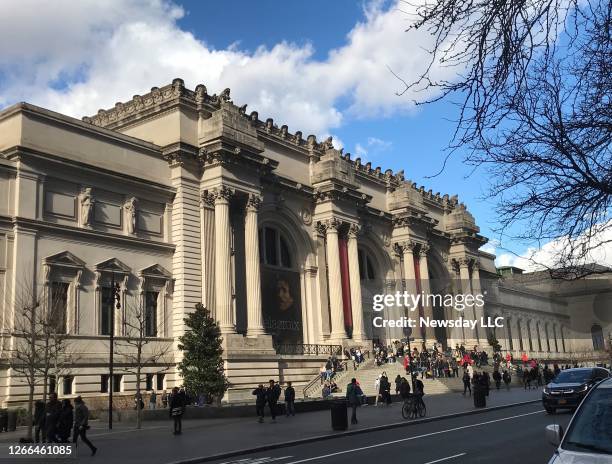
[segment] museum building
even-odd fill
[[[532,319],[540,321],[554,344],[538,351],[562,353],[569,350],[571,321],[564,298],[554,299],[525,290],[526,303],[521,303],[518,290],[500,289],[493,255],[478,250],[486,241],[465,205],[455,196],[433,192],[406,179],[404,173],[381,169],[334,148],[331,138],[320,142],[314,135],[302,135],[231,102],[229,89],[211,96],[204,85],[188,90],[181,79],[79,120],[22,102],[0,112],[0,403],[23,401],[28,387],[8,362],[20,344],[16,332],[25,295],[34,295],[43,308],[53,308],[54,323],[78,356],[56,381],[61,395],[100,396],[108,391],[108,340],[111,330],[118,339],[129,337],[135,308],[141,308],[148,349],[166,353],[144,367],[147,389],[163,389],[182,384],[174,367],[181,357],[176,340],[184,331],[184,318],[200,301],[211,310],[223,334],[225,369],[231,384],[226,400],[249,396],[252,386],[273,378],[303,386],[316,376],[327,357],[353,345],[369,349],[374,341],[385,344],[410,336],[430,346],[486,345],[487,332],[438,328],[414,329],[373,327],[372,296],[397,291],[478,294],[491,285],[491,315],[506,315],[514,326],[495,333],[507,350],[528,350],[526,331],[538,332],[535,323],[528,328],[515,325]],[[135,376],[118,353],[113,388],[118,394],[133,395]],[[453,308],[422,304],[417,314],[439,320],[457,317]],[[388,319],[405,315],[405,308],[397,305],[384,314]],[[118,284],[122,306],[115,311],[111,288]],[[488,313],[487,305],[464,315],[478,319]]]

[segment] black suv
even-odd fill
[[[608,369],[597,367],[591,368],[577,368],[562,370],[543,390],[542,399],[543,405],[546,411],[551,414],[555,412],[557,408],[566,408],[573,409],[577,408],[592,386],[602,380],[609,378],[611,375]]]

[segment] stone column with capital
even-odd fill
[[[202,273],[202,302],[211,312],[212,317],[216,319],[215,302],[215,219],[214,211],[215,205],[215,199],[212,192],[204,191],[201,195],[201,239]]]
[[[422,244],[419,249],[420,286],[423,297],[423,307],[424,317],[430,320],[434,320],[433,310],[428,297],[431,292],[427,256],[430,249],[430,246],[426,244]],[[425,326],[425,338],[429,345],[436,342],[435,329],[432,327]]]
[[[254,194],[249,194],[246,207],[245,224],[246,285],[247,293],[247,337],[256,337],[265,333],[263,325],[261,294],[260,260],[258,238],[258,211],[261,204],[261,196]]]
[[[328,268],[328,280],[331,320],[331,326],[330,341],[340,344],[347,338],[345,327],[343,305],[341,282],[341,272],[339,251],[338,230],[341,226],[341,221],[334,218],[325,222],[326,232],[326,244]]]
[[[364,326],[360,277],[359,272],[358,244],[357,239],[360,229],[359,225],[353,224],[349,227],[348,236],[348,253],[350,280],[353,327],[353,332],[352,336],[354,341],[362,341],[366,339],[366,335]]]
[[[214,197],[215,219],[215,294],[216,317],[219,322],[221,332],[225,334],[236,332],[232,298],[231,253],[230,242],[231,236],[229,201],[234,192],[227,187],[223,186],[211,190]]]
[[[471,262],[470,258],[462,257],[458,261],[462,292],[465,295],[472,294],[470,275],[470,266]],[[476,327],[473,331],[470,329],[464,329],[464,336],[468,345],[474,345],[479,344],[478,328]],[[463,317],[467,319],[476,320],[474,309],[466,307],[463,311]],[[468,346],[471,350],[473,346]]]

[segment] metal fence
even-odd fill
[[[277,354],[292,355],[308,355],[319,356],[323,355],[330,356],[334,355],[338,356],[342,355],[342,349],[341,345],[308,344],[276,344],[275,347]]]

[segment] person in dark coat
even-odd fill
[[[506,386],[507,391],[508,390],[510,389],[511,377],[510,373],[506,370],[504,370],[504,372],[502,376],[502,378]]]
[[[276,411],[278,399],[280,398],[281,391],[280,386],[276,384],[274,380],[270,379],[268,388],[266,390],[266,399],[270,409],[270,413],[272,418],[272,423],[276,422]]]
[[[57,431],[57,435],[61,443],[68,443],[71,433],[73,429],[73,421],[74,417],[72,404],[69,399],[63,399],[61,403],[62,407],[59,416],[58,426]]]
[[[258,422],[263,424],[264,420],[264,410],[266,402],[266,390],[263,385],[264,384],[260,384],[257,388],[253,390],[252,394],[256,396],[256,413],[258,417]]]
[[[495,381],[496,389],[499,390],[501,385],[502,377],[501,373],[496,369],[493,373],[493,380]]]
[[[57,434],[57,430],[61,409],[61,404],[57,398],[57,393],[53,392],[49,396],[49,400],[45,407],[45,416],[44,420],[45,426],[45,435],[48,443],[58,443]]]
[[[402,378],[401,381],[400,388],[399,392],[401,397],[405,400],[410,397],[411,389],[410,384],[407,380],[406,378]]]
[[[465,395],[467,390],[468,391],[469,391],[471,397],[472,393],[470,378],[469,373],[465,369],[462,379],[464,387],[463,395]]]
[[[35,442],[40,444],[41,440],[41,434],[42,436],[42,443],[46,442],[45,427],[45,403],[41,400],[37,400],[35,404],[34,416],[33,420],[33,424],[35,428]]]
[[[398,374],[395,379],[394,384],[395,382],[395,393],[398,394],[400,393],[400,389],[402,381],[402,379],[400,375]]]
[[[186,405],[186,396],[184,392],[179,392],[178,387],[174,387],[169,401],[169,405],[170,417],[173,418],[174,430],[174,435],[180,435],[182,432],[182,416],[184,412]]]
[[[361,405],[363,393],[355,378],[352,378],[351,383],[347,385],[346,396],[348,403],[352,410],[351,420],[351,424],[358,424],[356,413],[357,408]]]
[[[286,411],[286,416],[289,417],[289,415],[295,416],[295,390],[292,386],[292,382],[289,381],[286,388],[284,393],[285,397]]]
[[[79,436],[83,442],[90,448],[92,456],[96,454],[97,449],[89,440],[86,435],[86,432],[89,428],[88,422],[89,412],[87,407],[81,397],[80,395],[75,399],[74,420],[74,424],[73,443],[77,444]]]

